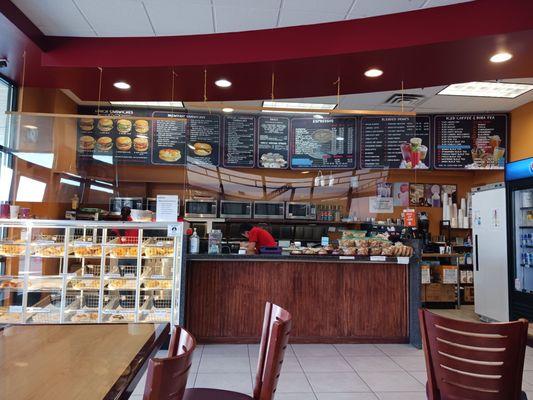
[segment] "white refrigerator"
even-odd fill
[[[475,303],[475,311],[484,321],[509,321],[508,269],[507,229],[506,212],[506,192],[504,183],[500,183],[472,189],[472,208],[474,283]]]

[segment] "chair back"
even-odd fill
[[[523,319],[508,323],[479,323],[454,320],[433,314],[426,310],[418,310],[428,378],[427,388],[428,400],[463,399],[490,400],[520,400],[525,350],[527,337],[528,321]]]
[[[265,308],[263,327],[260,345],[259,356],[254,386],[253,397],[256,400],[272,400],[276,391],[278,380],[284,357],[285,350],[288,344],[292,323],[292,318],[290,313],[277,305],[267,302]]]
[[[188,376],[192,362],[192,357],[196,344],[194,337],[186,330],[178,326],[176,326],[170,340],[168,354],[168,358],[154,358],[149,361],[146,383],[144,393],[143,400],[181,400],[185,390]]]

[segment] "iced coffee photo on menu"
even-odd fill
[[[408,169],[427,169],[429,168],[425,161],[427,156],[428,150],[427,146],[422,144],[422,139],[417,137],[412,137],[409,142],[404,142],[400,144],[400,148],[402,156],[402,161],[399,168]]]

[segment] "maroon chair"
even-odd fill
[[[194,337],[186,330],[178,326],[176,326],[170,340],[167,358],[154,358],[149,361],[147,377],[144,393],[143,400],[182,400],[192,362],[192,357],[196,344]]]
[[[292,322],[292,318],[290,313],[278,306],[267,302],[266,304],[261,341],[260,344],[258,364],[256,374],[253,391],[253,398],[246,394],[224,390],[200,388],[188,389],[185,391],[184,400],[272,400],[274,397],[283,361],[285,350],[288,343]]]
[[[528,326],[528,321],[523,319],[508,323],[480,323],[455,320],[436,315],[426,310],[419,310],[419,315],[428,379],[426,390],[429,400],[464,400],[468,399],[485,400],[513,400],[528,399],[521,389],[523,369]]]

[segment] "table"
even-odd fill
[[[167,338],[169,331],[169,324],[131,324],[30,325],[9,326],[0,331],[0,399],[34,400],[62,399],[77,400],[120,400],[129,398],[147,365],[147,360],[155,355]]]

